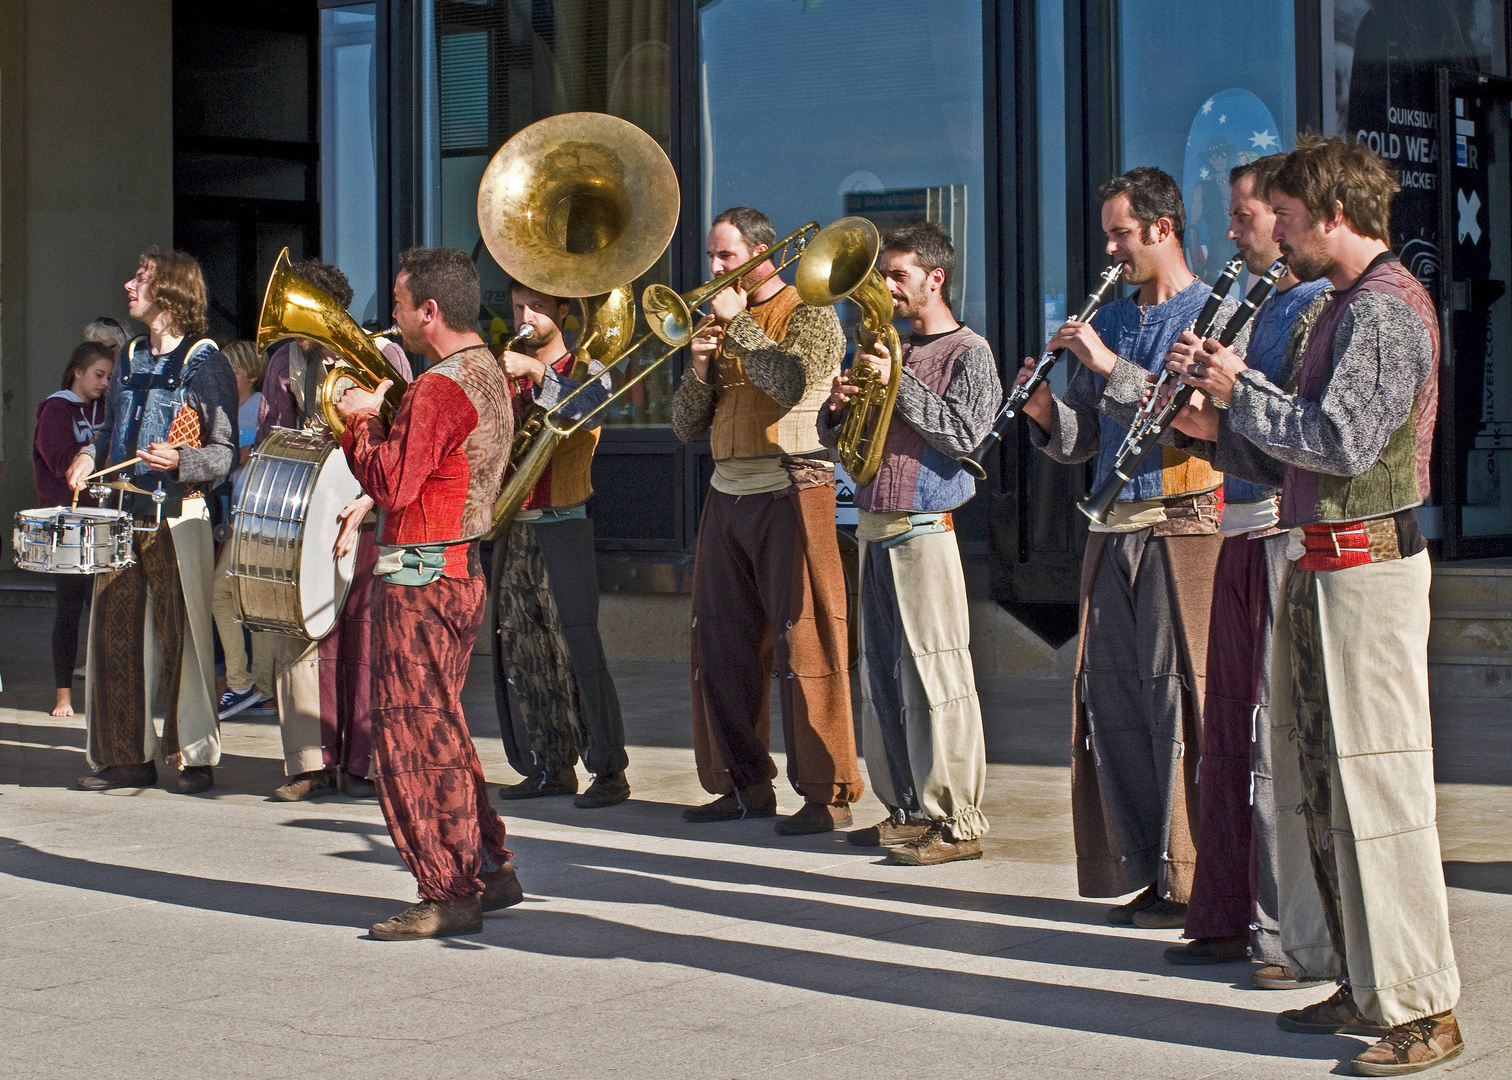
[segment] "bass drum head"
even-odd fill
[[[341,449],[334,446],[324,459],[310,497],[310,508],[303,533],[298,582],[298,592],[306,632],[314,639],[324,638],[332,629],[345,603],[351,585],[355,560],[355,549],[339,559],[334,555],[334,546],[340,531],[339,512],[363,491],[351,472]]]

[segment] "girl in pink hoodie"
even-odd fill
[[[73,348],[63,374],[62,388],[38,405],[33,450],[34,481],[41,507],[68,505],[73,495],[63,477],[81,446],[93,441],[105,419],[104,397],[114,369],[115,354],[109,347],[89,340]],[[57,609],[52,642],[56,695],[52,716],[72,717],[71,692],[81,614],[93,584],[92,575],[56,575]],[[82,494],[79,503],[93,505],[93,500]]]

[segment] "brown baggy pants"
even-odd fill
[[[855,802],[865,790],[857,762],[848,679],[845,583],[834,531],[834,488],[823,486],[738,497],[709,490],[699,528],[694,578],[691,647],[692,716],[695,755],[701,786],[716,796],[777,776],[769,750],[768,685],[775,683],[780,699],[789,781],[806,800],[826,804]]]

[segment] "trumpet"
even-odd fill
[[[1169,370],[1163,371],[1132,423],[1108,476],[1097,490],[1077,504],[1079,509],[1097,524],[1104,523],[1123,488],[1138,472],[1143,463],[1159,444],[1159,437],[1189,401],[1195,388],[1185,384],[1179,386],[1162,401],[1163,388],[1169,384]],[[1286,260],[1282,258],[1275,261],[1266,272],[1250,289],[1236,311],[1224,326],[1217,339],[1222,346],[1230,346],[1287,270]],[[1210,304],[1216,314],[1217,305],[1210,298],[1192,331],[1200,337],[1207,338],[1213,316],[1207,311]],[[1235,256],[1213,288],[1215,297],[1221,285],[1226,295],[1239,271],[1230,268],[1243,257]]]
[[[820,231],[801,254],[795,283],[803,302],[811,306],[829,306],[849,297],[861,310],[862,320],[856,331],[857,349],[849,380],[860,388],[848,404],[838,445],[840,463],[859,488],[870,482],[878,471],[902,373],[901,345],[892,321],[895,301],[875,265],[880,249],[880,236],[875,225],[865,218],[850,217],[837,220]],[[879,340],[884,342],[890,357],[890,376],[885,386],[867,353]]]
[[[381,412],[391,421],[408,384],[392,367],[372,338],[392,332],[394,328],[369,334],[334,299],[293,273],[287,248],[283,249],[274,264],[261,309],[255,343],[259,351],[290,337],[308,338],[335,354],[336,361],[320,388],[317,401],[328,426],[339,439],[347,426],[334,407],[344,389],[351,384],[372,392],[387,379],[390,383]]]
[[[1066,350],[1045,350],[1039,359],[1028,380],[1010,393],[981,444],[970,454],[957,460],[962,468],[977,479],[985,478],[986,472],[984,463],[992,448],[1001,440],[1009,425],[1036,391],[1047,379],[1050,371]],[[1070,321],[1087,322],[1106,299],[1109,292],[1122,274],[1123,265],[1115,262],[1103,272],[1100,283],[1086,298],[1083,306]]]

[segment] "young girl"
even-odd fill
[[[61,389],[38,405],[33,454],[34,479],[40,507],[68,505],[73,495],[63,477],[82,445],[93,441],[105,420],[104,398],[113,371],[115,352],[107,346],[88,340],[75,347],[64,370]],[[79,625],[84,604],[93,586],[93,577],[86,575],[57,575],[57,609],[52,642],[56,695],[52,716],[72,717],[71,688],[76,659]],[[94,505],[88,494],[81,494],[80,504]]]

